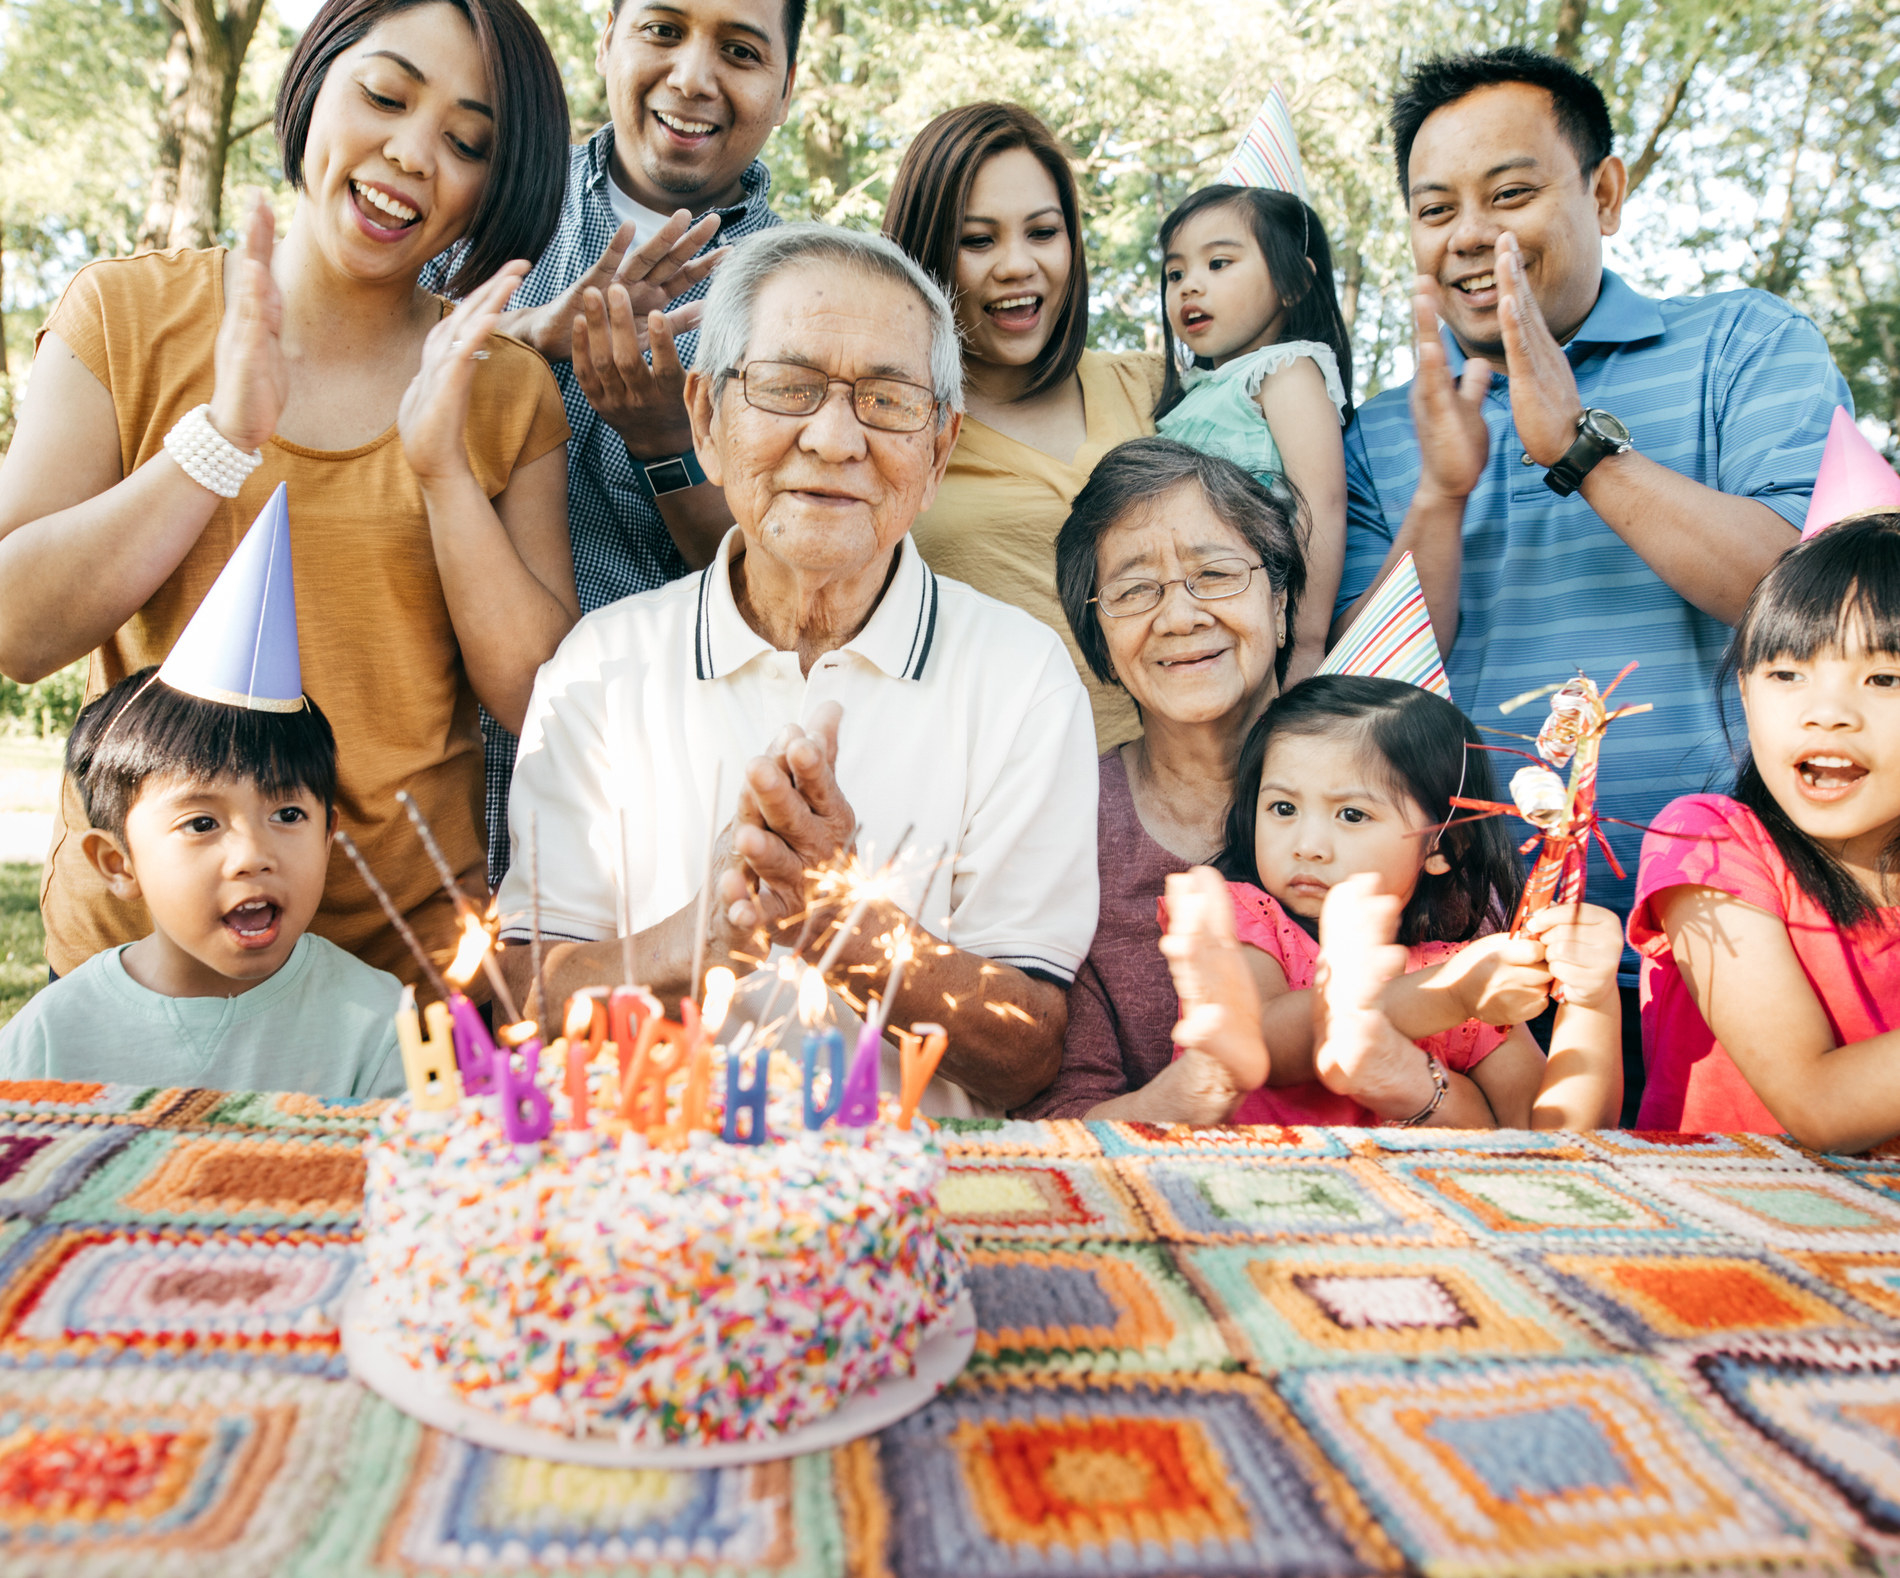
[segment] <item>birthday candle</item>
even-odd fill
[[[547,1138],[552,1125],[551,1106],[548,1096],[539,1086],[537,1077],[542,1045],[534,1033],[532,1023],[509,1027],[510,1031],[526,1031],[526,1039],[511,1049],[505,1044],[497,1051],[494,1065],[502,1126],[509,1141],[516,1144],[535,1144]],[[514,1060],[521,1058],[522,1068],[517,1072]]]
[[[493,1071],[496,1049],[477,1007],[462,993],[454,992],[450,1004],[455,1052],[464,1092],[472,1096],[490,1095],[495,1089]]]
[[[455,1059],[447,1007],[433,1002],[427,1009],[428,1034],[426,1039],[418,1025],[414,987],[405,985],[396,1017],[396,1029],[412,1106],[417,1111],[431,1112],[452,1109],[461,1097],[461,1082]]]
[[[570,1103],[570,1130],[585,1130],[588,1126],[588,1068],[605,1032],[606,1007],[597,999],[577,994],[569,999],[565,1020],[566,1037],[563,1043],[565,1066],[565,1090]]]
[[[843,1037],[836,1028],[821,1031],[814,1029],[808,1031],[803,1044],[804,1096],[804,1123],[807,1130],[816,1130],[837,1114],[843,1101],[845,1085],[845,1057]],[[826,1058],[829,1080],[826,1101],[821,1108],[814,1100],[818,1063],[821,1054]]]
[[[629,1069],[647,1024],[659,1016],[658,1002],[642,988],[618,987],[612,990],[608,999],[609,1035],[616,1049],[618,1071],[622,1093],[626,1091]]]
[[[698,1007],[687,998],[681,1005],[686,1040],[690,1050],[687,1062],[687,1074],[678,1129],[682,1135],[708,1128],[707,1115],[711,1070],[710,1047],[716,1024],[710,1031],[702,1021]],[[724,1010],[721,1006],[720,1016],[723,1021]]]
[[[729,1049],[727,1063],[727,1102],[722,1137],[728,1143],[762,1145],[766,1138],[766,1106],[770,1052],[769,1046],[762,1042],[749,1049],[739,1042]],[[749,1054],[752,1064],[752,1077],[749,1083],[741,1082],[742,1068]],[[742,1134],[739,1122],[741,1112],[749,1114],[749,1126]]]
[[[901,1058],[901,1094],[897,1127],[909,1129],[916,1109],[947,1048],[947,1032],[941,1025],[933,1023],[914,1023],[910,1032],[898,1032]]]
[[[866,1025],[860,1037],[850,1070],[845,1082],[843,1098],[837,1113],[837,1123],[846,1127],[863,1128],[875,1121],[878,1111],[878,1087],[881,1037],[874,1025]]]

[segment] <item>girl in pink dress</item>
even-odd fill
[[[1220,1022],[1193,1009],[1238,998],[1212,961],[1226,930],[1198,918],[1164,941],[1187,1010],[1175,1040],[1226,1063],[1240,1098],[1229,1122],[1368,1125],[1385,1121],[1468,1127],[1588,1126],[1612,1121],[1621,1092],[1615,967],[1622,939],[1614,916],[1594,906],[1540,912],[1520,939],[1503,933],[1523,882],[1509,831],[1498,819],[1451,825],[1451,797],[1494,798],[1492,773],[1474,727],[1454,705],[1416,686],[1383,678],[1325,674],[1302,682],[1274,703],[1244,743],[1220,871],[1227,880],[1235,939],[1259,1002],[1259,1057],[1245,1053],[1254,1036],[1222,1039]],[[1404,971],[1385,980],[1374,1005],[1419,1054],[1380,1067],[1329,1060],[1315,1044],[1315,986],[1327,967],[1314,932],[1328,891],[1362,873],[1399,906],[1395,940],[1407,950]],[[1524,1024],[1543,1010],[1554,981],[1563,983],[1566,1006],[1554,1030],[1550,1068]],[[1366,936],[1367,948],[1392,939]]]
[[[1690,795],[1668,805],[1645,840],[1628,937],[1643,959],[1641,992],[1647,1080],[1638,1123],[1644,1129],[1786,1133],[1819,1150],[1858,1151],[1900,1134],[1900,514],[1886,512],[1828,528],[1784,555],[1752,594],[1723,663],[1723,683],[1738,680],[1749,745],[1732,796]]]

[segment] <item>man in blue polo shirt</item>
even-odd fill
[[[1503,719],[1498,704],[1580,669],[1604,685],[1632,658],[1642,662],[1616,698],[1656,709],[1615,725],[1602,752],[1598,803],[1604,815],[1643,824],[1673,797],[1733,781],[1712,677],[1732,625],[1760,576],[1798,537],[1833,408],[1851,398],[1817,328],[1783,300],[1752,289],[1658,300],[1641,296],[1602,264],[1603,238],[1618,231],[1628,181],[1601,92],[1585,74],[1532,50],[1512,48],[1427,62],[1410,77],[1391,114],[1398,174],[1409,212],[1416,280],[1417,366],[1413,381],[1364,404],[1346,438],[1349,544],[1338,606],[1341,621],[1403,551],[1413,553],[1457,703],[1480,725],[1536,731],[1537,709]],[[1599,858],[1590,876],[1591,899],[1628,915],[1641,833],[1612,823],[1607,833],[1631,880],[1618,881]]]
[[[583,613],[674,580],[709,563],[732,520],[720,490],[705,481],[695,458],[682,389],[696,349],[698,316],[713,267],[733,242],[780,222],[769,206],[770,176],[757,155],[789,109],[806,0],[614,0],[596,52],[612,120],[573,150],[557,233],[516,292],[502,327],[540,352],[554,370],[572,430],[568,453],[569,522],[577,591]],[[498,884],[508,865],[507,803],[517,740],[485,715],[491,884]],[[451,253],[436,261],[424,284],[438,282]]]

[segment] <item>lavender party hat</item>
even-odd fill
[[[1802,533],[1803,541],[1846,519],[1868,513],[1900,511],[1900,477],[1855,425],[1845,409],[1837,406],[1834,412]]]
[[[161,667],[158,678],[173,689],[211,701],[260,711],[295,712],[304,706],[291,554],[286,488],[281,482],[218,576]]]

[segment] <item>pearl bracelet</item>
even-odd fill
[[[210,421],[208,402],[192,409],[176,423],[165,438],[165,449],[190,479],[222,498],[234,499],[249,476],[262,462],[261,450],[243,451],[218,432]]]

